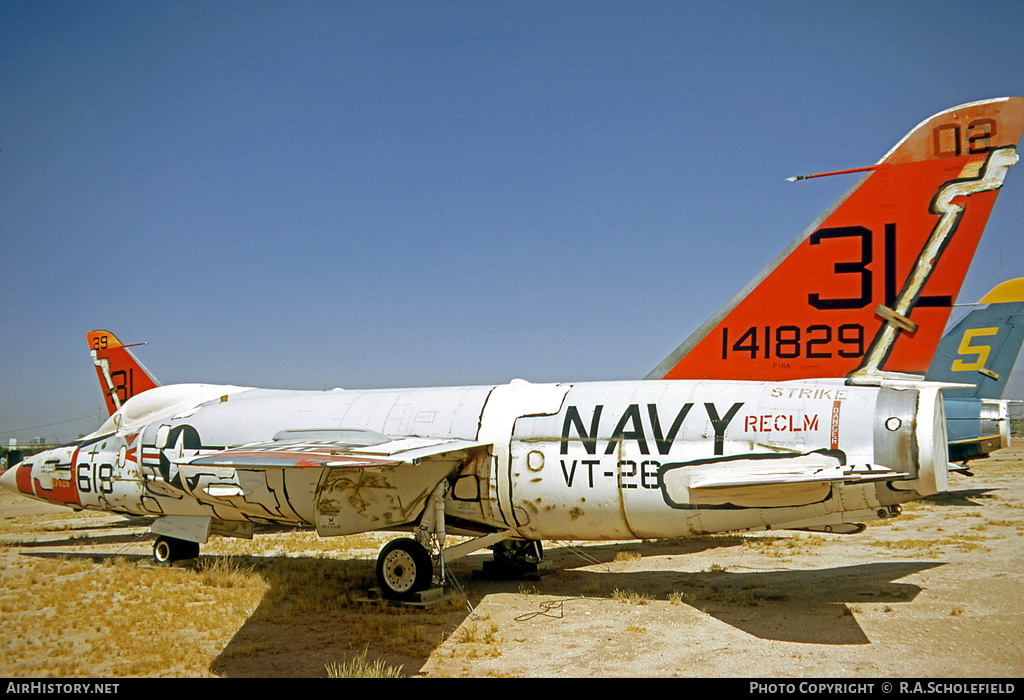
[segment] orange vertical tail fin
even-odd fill
[[[847,376],[864,379],[883,373],[925,374],[930,364],[1008,168],[1017,161],[1015,149],[1024,129],[1024,98],[1003,98],[961,105],[924,120],[875,165],[869,167],[859,181],[741,291],[647,376],[652,379],[700,378],[721,379],[780,380]]]
[[[103,330],[94,330],[87,334],[91,354],[109,413],[114,414],[123,403],[135,395],[161,385],[135,357],[126,345],[122,344],[111,332]]]

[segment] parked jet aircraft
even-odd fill
[[[1024,97],[963,104],[920,123],[732,304],[738,310],[753,298],[754,310],[709,334],[726,370],[762,360],[785,362],[793,375],[773,382],[726,378],[539,384],[517,380],[505,385],[351,391],[287,391],[207,384],[158,385],[127,398],[98,431],[72,444],[34,456],[0,477],[4,487],[53,503],[156,517],[154,555],[160,562],[193,557],[212,534],[252,537],[255,522],[315,528],[322,537],[372,530],[411,530],[415,535],[390,541],[377,558],[377,579],[386,597],[408,598],[432,584],[435,554],[442,578],[447,561],[489,547],[498,561],[513,567],[537,562],[543,539],[589,540],[674,537],[735,530],[794,529],[855,532],[864,520],[898,515],[901,503],[947,489],[948,467],[942,385],[900,375],[920,361],[937,316],[946,317],[945,297],[955,298],[966,268],[964,248],[973,251],[1024,128]],[[826,323],[776,318],[766,300],[781,292],[836,314]],[[884,235],[882,284],[875,283],[874,239]],[[883,291],[882,323],[865,308]],[[447,533],[471,536],[470,541],[446,547]],[[899,294],[895,282],[909,270]]]
[[[1006,402],[1000,400],[1024,340],[1024,277],[1002,283],[985,295],[975,308],[944,335],[927,374],[923,379],[955,385],[943,390],[943,401],[946,412],[951,461],[964,461],[984,457],[992,451],[1009,445],[1009,425]],[[95,329],[87,334],[91,354],[111,415],[130,397],[149,389],[161,384],[112,332]],[[965,386],[968,381],[978,382],[976,387]]]
[[[993,451],[1010,445],[1010,425],[1007,402],[1002,397],[1024,341],[1024,277],[1000,284],[983,297],[978,306],[951,328],[942,339],[926,376],[929,381],[969,384],[976,386],[950,389],[943,392],[951,461],[962,462],[984,457]]]

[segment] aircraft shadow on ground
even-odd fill
[[[528,593],[524,615],[541,610],[553,599],[585,598],[616,600],[626,591],[657,601],[674,600],[682,610],[696,609],[753,636],[766,640],[831,645],[871,644],[851,609],[859,605],[908,603],[922,590],[916,585],[898,580],[937,566],[942,562],[888,562],[801,570],[729,571],[727,555],[724,569],[695,572],[668,569],[615,571],[608,566],[622,549],[639,550],[643,557],[683,555],[738,546],[741,536],[680,540],[675,544],[649,543],[549,548],[540,573],[517,580],[474,579],[487,555],[469,556],[449,569],[465,592],[467,606],[425,610],[396,607],[377,603],[354,604],[352,600],[374,584],[374,560],[309,557],[220,557],[231,563],[253,568],[269,586],[260,603],[211,664],[210,671],[227,677],[298,677],[324,675],[327,664],[344,661],[365,650],[367,661],[381,660],[414,675],[426,662],[431,653],[493,593]],[[152,560],[148,556],[80,552],[30,552],[28,556],[84,558],[101,564],[115,559]],[[89,544],[89,539],[75,539],[70,544]]]
[[[992,494],[1000,489],[992,488],[983,488],[981,489],[969,489],[943,492],[926,497],[921,501],[937,506],[960,506],[979,507],[987,504],[970,499],[987,499],[992,498]]]
[[[745,541],[741,536],[685,539],[669,546],[657,542],[625,547],[645,556],[675,556],[722,548],[725,567],[714,567],[711,571],[687,572],[669,569],[625,572],[590,565],[587,569],[571,568],[581,563],[567,550],[549,552],[549,561],[563,567],[556,575],[544,578],[545,586],[537,586],[539,594],[583,595],[601,598],[622,598],[630,593],[649,596],[657,600],[672,600],[699,610],[751,635],[768,640],[834,645],[867,644],[871,642],[858,623],[853,611],[860,605],[905,603],[911,601],[922,591],[919,586],[899,579],[942,565],[944,562],[885,562],[812,569],[756,570],[730,568],[727,549]],[[622,546],[590,546],[585,548],[587,557],[604,564],[614,560]],[[766,559],[766,568],[771,566],[771,560]]]
[[[16,547],[30,549],[90,545],[122,544],[131,545],[141,544],[153,538],[147,533],[140,534],[80,535],[71,535],[66,537],[45,539],[31,541],[17,542]]]
[[[663,602],[676,592],[683,598],[680,609],[695,608],[750,635],[767,640],[832,645],[870,644],[870,640],[859,624],[853,610],[857,605],[910,603],[921,591],[918,585],[898,582],[902,578],[939,566],[941,562],[892,562],[803,570],[682,572],[670,570],[615,572],[600,565],[614,561],[621,545],[585,546],[586,563],[576,553],[558,548],[549,551],[540,573],[509,582],[473,577],[486,556],[470,557],[450,569],[467,595],[467,609],[439,613],[407,610],[400,613],[408,623],[437,633],[437,642],[419,646],[418,652],[396,653],[388,644],[399,635],[390,632],[391,639],[362,639],[355,650],[369,649],[368,658],[403,664],[407,672],[416,673],[444,638],[450,635],[489,595],[500,593],[528,593],[524,616],[543,611],[549,602],[577,597],[613,600],[628,590]],[[377,629],[386,637],[390,612],[372,604],[345,611],[322,610],[298,613],[276,589],[286,583],[269,575],[271,589],[255,612],[210,667],[215,673],[231,676],[254,675],[248,649],[290,637],[276,634],[265,622],[272,620],[302,628],[307,635],[307,651],[321,668],[328,656],[351,655],[353,647],[340,636],[341,628]],[[684,555],[699,551],[736,546],[743,538],[722,537],[711,541],[698,539],[673,546],[647,545],[643,548],[654,555]],[[336,561],[340,576],[373,582],[373,563],[367,560]],[[260,664],[261,673],[290,673],[286,656],[275,654],[264,659],[282,665],[275,669]],[[323,560],[298,560],[293,566],[322,566]],[[567,568],[587,563],[587,568]]]
[[[899,579],[939,565],[933,562],[894,562],[856,565],[821,569],[754,572],[712,571],[684,574],[669,571],[628,573],[575,572],[582,590],[607,589],[622,592],[650,593],[656,599],[674,599],[758,638],[777,641],[831,645],[855,645],[872,643],[855,618],[854,611],[859,605],[911,602],[920,592],[920,586],[907,583],[898,583]]]

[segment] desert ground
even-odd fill
[[[971,465],[974,476],[951,474],[950,492],[907,506],[899,518],[873,523],[859,535],[778,532],[747,533],[662,542],[544,542],[546,556],[539,572],[520,581],[490,581],[477,576],[484,554],[453,564],[446,598],[433,607],[398,607],[367,600],[377,551],[392,533],[319,540],[314,533],[279,532],[258,535],[253,541],[216,539],[190,564],[164,568],[152,565],[148,521],[56,508],[7,493],[0,494],[0,621],[0,676],[8,678],[223,677],[316,677],[375,674],[428,677],[1020,678],[1024,673],[1024,444],[1019,443]]]

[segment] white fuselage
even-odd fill
[[[481,457],[465,461],[444,477],[449,482],[444,505],[450,532],[511,531],[530,539],[610,539],[672,537],[711,532],[773,528],[822,528],[870,519],[888,506],[945,489],[946,450],[941,398],[935,388],[895,389],[846,386],[839,380],[786,382],[654,381],[534,384],[518,380],[506,385],[354,391],[284,391],[198,385],[161,386],[131,399],[101,430],[73,445],[31,457],[3,477],[4,485],[27,495],[70,506],[155,516],[204,516],[219,521],[271,522],[317,528],[323,535],[346,534],[345,528],[326,524],[322,500],[326,485],[344,477],[351,482],[343,508],[358,509],[372,491],[394,493],[394,511],[368,529],[397,529],[415,522],[424,505],[404,502],[394,482],[336,469],[195,468],[189,460],[242,444],[271,441],[283,431],[349,431],[394,436],[468,440],[487,445]],[[824,452],[847,465],[882,466],[911,477],[865,483],[779,484],[699,489],[696,482],[780,457],[795,459]]]

